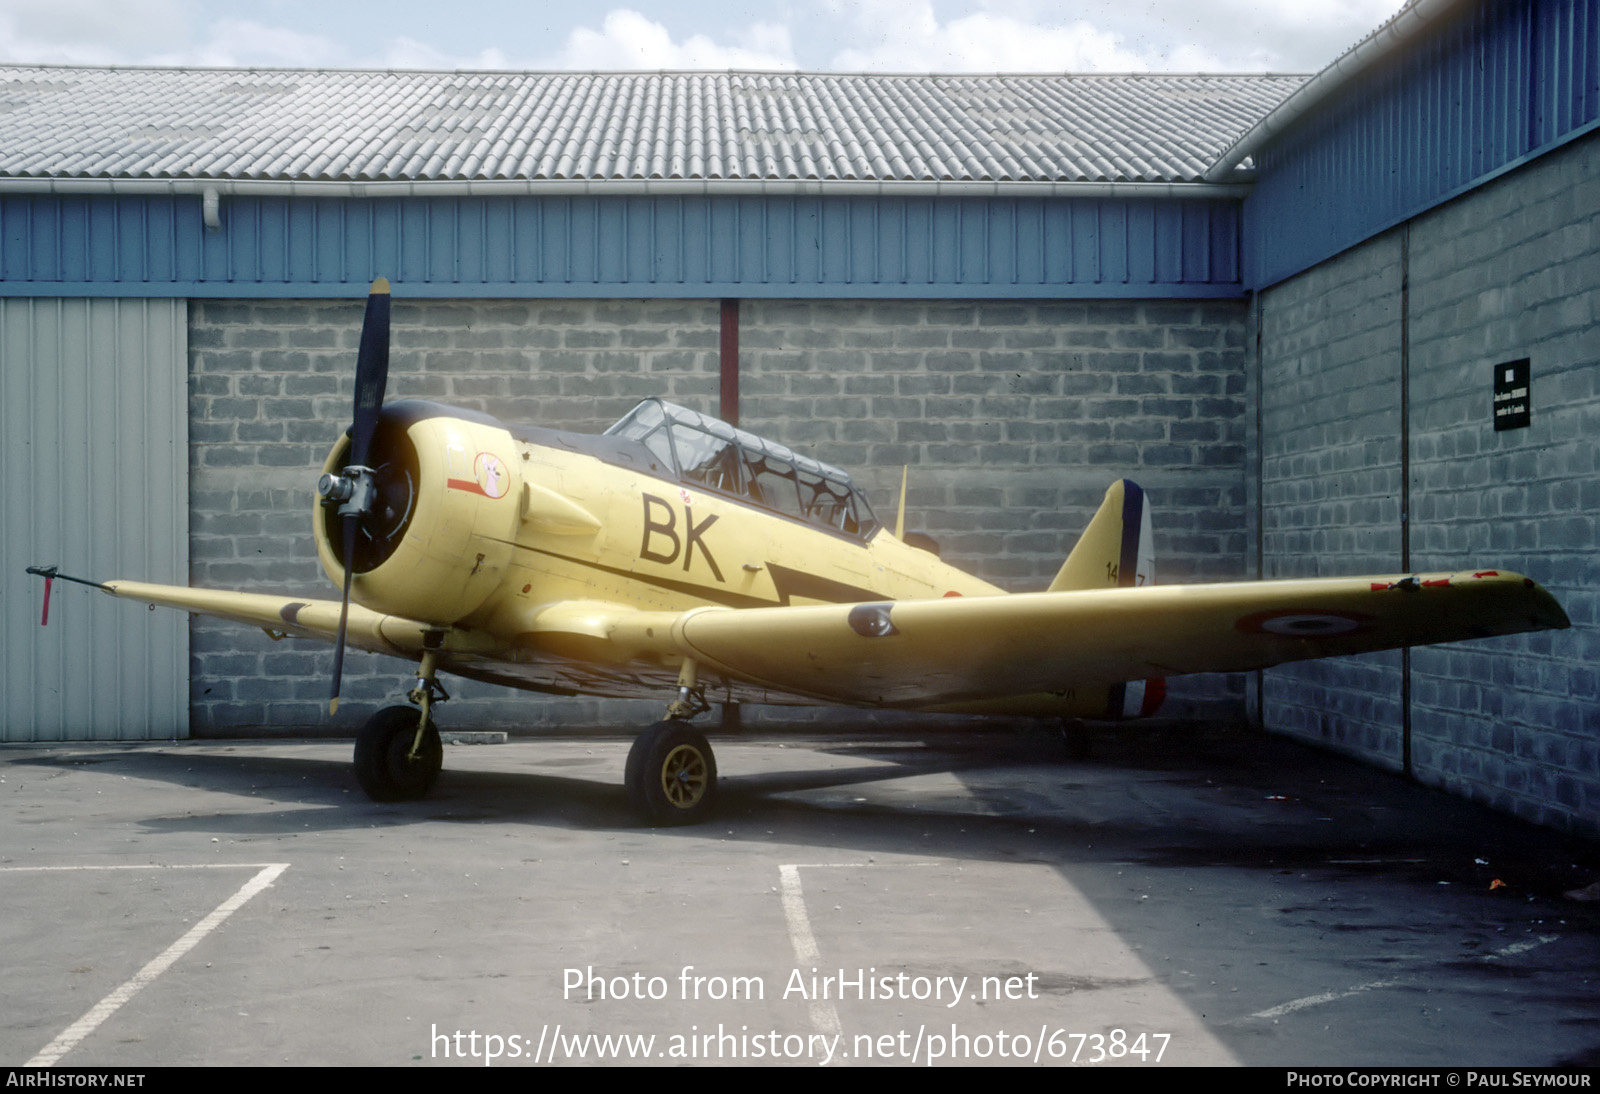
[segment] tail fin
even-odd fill
[[[1050,592],[1150,585],[1154,579],[1154,557],[1151,518],[1144,491],[1131,480],[1123,479],[1111,484],[1101,506],[1049,587]]]
[[[1111,484],[1100,507],[1048,589],[1052,592],[1151,585],[1154,580],[1154,558],[1151,513],[1143,489],[1130,480],[1124,479]],[[1117,683],[1106,690],[1106,705],[1103,717],[1110,721],[1152,716],[1166,698],[1166,682],[1163,677]]]

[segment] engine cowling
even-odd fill
[[[383,409],[370,455],[376,504],[361,520],[354,557],[352,593],[355,600],[373,610],[442,625],[454,624],[478,609],[502,581],[512,557],[523,504],[520,448],[503,425],[490,417],[414,400],[392,402]],[[336,505],[317,503],[313,525],[319,559],[326,574],[338,586],[345,580],[341,524]],[[324,465],[325,475],[336,475],[347,465],[351,444],[348,434],[334,447]]]

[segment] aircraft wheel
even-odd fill
[[[714,755],[704,735],[682,721],[668,720],[651,725],[634,742],[626,763],[625,782],[631,807],[648,823],[659,827],[699,823],[709,814],[715,793],[717,775]]]
[[[1065,718],[1062,722],[1062,737],[1064,749],[1067,758],[1072,761],[1085,761],[1091,757],[1091,735],[1088,727],[1081,719]]]
[[[368,721],[358,735],[354,755],[355,772],[362,788],[373,801],[386,802],[413,800],[423,797],[433,785],[442,766],[442,744],[439,733],[430,721],[423,736],[420,752],[416,759],[409,758],[421,711],[409,706],[395,706],[381,710]]]

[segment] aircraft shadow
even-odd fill
[[[1600,872],[1598,848],[1488,811],[1483,807],[1281,738],[1190,724],[1102,734],[1090,762],[1067,762],[1057,739],[1040,731],[894,733],[885,740],[838,739],[812,730],[712,739],[720,749],[719,805],[711,821],[722,838],[742,838],[742,822],[760,823],[763,841],[775,824],[784,838],[865,852],[901,850],[908,838],[924,850],[931,838],[945,855],[1012,858],[1027,846],[1044,856],[1133,859],[1152,865],[1278,870],[1329,866],[1354,873],[1411,871],[1434,879],[1448,862],[1448,878],[1478,882],[1476,860],[1488,860],[1532,891],[1555,894]],[[441,778],[427,799],[402,803],[372,803],[360,792],[346,759],[286,755],[219,742],[155,751],[135,746],[110,750],[51,752],[5,760],[16,767],[93,768],[181,788],[277,803],[273,808],[239,808],[213,800],[182,799],[178,807],[142,822],[152,829],[256,836],[429,823],[497,822],[596,830],[640,829],[620,784],[626,744],[587,737],[543,737],[490,748],[535,746],[512,770],[473,768],[473,746],[449,748]],[[842,759],[846,765],[782,768],[729,745],[794,744],[784,761],[813,753]],[[541,757],[539,741],[596,745],[597,756]],[[663,836],[693,839],[703,826],[659,830]],[[932,792],[917,786],[933,777],[944,781]]]

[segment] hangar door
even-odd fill
[[[186,585],[188,564],[187,301],[166,299],[56,299],[0,298],[0,491],[0,674],[0,739],[7,741],[166,739],[188,734],[188,620],[180,613],[151,611],[83,587],[56,581],[46,628],[40,626],[43,581],[24,572],[29,565],[57,565],[63,573],[101,580],[120,577]]]

